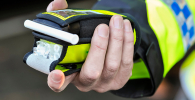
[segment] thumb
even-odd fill
[[[49,5],[48,4],[47,11],[52,11],[62,9],[64,9],[68,7],[68,5],[66,1],[67,0],[56,0],[52,1]]]
[[[76,74],[77,73],[73,74],[72,74],[68,76],[66,76],[66,79],[63,72],[59,70],[55,70],[51,72],[48,76],[48,86],[55,92],[60,92],[64,90],[68,84],[72,81]]]

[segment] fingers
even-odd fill
[[[73,82],[80,91],[86,92],[90,90],[94,84],[99,78],[102,72],[102,71],[104,64],[105,57],[107,49],[109,37],[109,30],[108,26],[104,24],[100,24],[96,29],[92,38],[91,45],[88,56],[87,57],[85,62],[82,67],[80,74],[75,78],[75,82]]]
[[[123,36],[124,38],[123,29],[123,19],[120,15],[116,15],[112,17],[110,21],[110,37],[108,49],[106,57],[105,65],[103,70],[102,79],[101,81],[108,82],[114,78],[120,66],[122,54],[123,44]]]
[[[129,68],[133,63],[134,46],[134,37],[132,28],[131,24],[129,20],[125,19],[124,22],[124,27],[125,25],[124,30],[124,42],[122,58],[121,65],[122,66],[121,69],[124,68],[128,68],[129,70]]]
[[[68,84],[73,80],[77,73],[71,74],[73,75],[66,76],[66,79],[63,72],[59,70],[55,70],[51,72],[48,77],[48,85],[52,90],[56,92],[60,92],[65,89]]]
[[[64,77],[64,75],[61,71],[57,70],[51,72],[48,77],[48,84],[51,89],[57,92],[64,90],[67,85],[71,82],[77,87],[80,91],[87,92],[91,90],[94,90],[101,93],[111,90],[117,90],[123,87],[126,83],[132,74],[133,61],[134,39],[133,32],[130,21],[128,20],[123,20],[122,16],[116,15],[111,18],[109,26],[102,24],[98,25],[95,30],[92,38],[91,45],[88,55],[82,67],[81,72],[77,74],[73,74],[69,76]]]
[[[121,16],[113,16],[110,22],[110,37],[109,44],[103,71],[102,76],[96,84],[96,85],[93,90],[97,91],[98,92],[103,93],[110,90],[117,90],[121,88],[126,84],[129,79],[130,78],[133,65],[133,51],[134,49],[133,38],[134,40],[132,28],[129,20],[123,20]],[[123,24],[121,27],[115,27],[115,23],[120,24],[118,23]]]
[[[67,0],[55,0],[51,2],[48,6],[46,11],[52,11],[62,9],[64,9],[68,7],[68,5],[66,1]]]
[[[127,82],[132,74],[133,63],[133,59],[134,45],[134,37],[132,27],[129,20],[124,20],[124,38],[122,56],[121,65],[117,74],[112,85],[114,86],[113,90],[117,90],[123,87]]]

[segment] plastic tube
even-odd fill
[[[30,20],[26,20],[24,23],[24,26],[27,28],[37,31],[50,36],[57,38],[64,41],[68,42],[72,44],[77,44],[79,40],[79,39],[78,35],[69,33],[64,31],[59,30],[42,24],[40,24]]]

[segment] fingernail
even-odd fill
[[[120,29],[123,27],[123,20],[121,20],[119,16],[115,17],[114,18],[114,27]]]
[[[125,21],[125,30],[126,32],[130,32],[132,29],[130,24],[128,20],[127,19],[123,20]]]
[[[109,34],[109,30],[105,28],[107,26],[101,25],[98,27],[98,32],[99,36],[106,38],[107,38]]]
[[[58,73],[54,71],[53,71],[51,75],[51,77],[52,81],[56,83],[60,83],[62,78],[62,76]]]
[[[52,1],[47,8],[47,11],[52,11],[53,5],[53,1]]]

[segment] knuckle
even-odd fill
[[[103,46],[99,43],[98,43],[96,44],[95,45],[95,49],[102,50],[102,51],[106,51],[107,48]]]
[[[96,72],[92,72],[94,73],[88,73],[84,75],[84,82],[83,80],[84,83],[89,85],[93,83],[95,81],[100,77],[100,73]]]
[[[118,70],[119,66],[120,65],[116,62],[114,61],[108,64],[107,65],[107,70],[110,72],[116,72]]]
[[[122,60],[121,64],[126,67],[128,67],[132,66],[133,62],[131,59],[126,59],[128,60]]]
[[[91,82],[95,81],[98,77],[95,75],[89,75],[86,77],[86,81],[87,79],[90,83]]]
[[[115,72],[119,69],[115,66],[113,66],[106,69],[110,72]]]
[[[123,36],[113,36],[113,38],[114,40],[119,42],[123,42]]]
[[[87,75],[86,78],[88,80],[94,81],[95,80],[99,78],[100,74],[98,72],[94,72],[92,73]]]
[[[134,44],[134,38],[130,39],[127,39],[125,40],[127,44]]]
[[[133,34],[133,32],[125,32],[129,35],[125,35],[124,39],[124,43],[128,45],[134,45],[134,36],[132,35],[131,37],[131,34]]]

